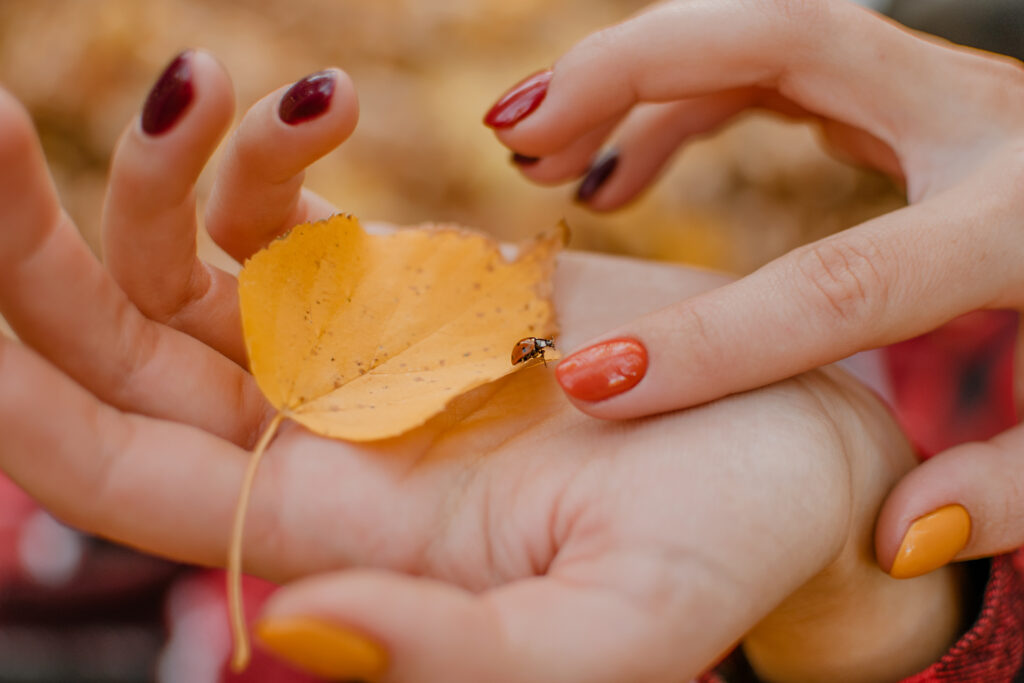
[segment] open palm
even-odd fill
[[[338,620],[384,644],[391,655],[387,681],[676,681],[699,673],[793,593],[837,585],[835,566],[869,568],[872,515],[886,489],[911,463],[907,448],[878,404],[839,372],[821,372],[688,411],[627,423],[598,422],[571,408],[542,365],[473,391],[420,429],[387,441],[359,445],[327,440],[288,424],[270,446],[253,490],[245,546],[246,570],[281,582],[344,568],[295,583],[268,609]],[[95,260],[59,206],[30,121],[11,96],[0,96],[0,309],[24,343],[0,341],[0,466],[55,513],[79,527],[184,562],[222,564],[247,452],[273,413],[245,368],[233,277],[196,259],[193,184],[231,116],[226,76],[208,54],[188,53],[196,97],[183,121],[163,136],[149,136],[133,121],[116,152],[104,219],[107,270]],[[207,212],[207,228],[227,251],[240,260],[298,221],[329,214],[334,208],[301,188],[302,168],[345,138],[355,124],[355,97],[346,75],[336,70],[332,107],[321,117],[291,128],[275,117],[280,90],[253,106],[229,145]],[[569,254],[561,257],[556,276],[556,302],[565,345],[717,283],[717,276],[628,260]],[[890,580],[878,571],[865,581],[879,598],[893,593]]]

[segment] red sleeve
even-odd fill
[[[986,587],[980,612],[974,624],[941,659],[922,672],[905,679],[904,683],[1010,683],[1021,670],[1024,657],[1024,550],[994,558],[988,583]]]

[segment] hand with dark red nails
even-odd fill
[[[579,180],[577,199],[593,210],[611,210],[631,200],[656,177],[676,148],[754,108],[816,122],[842,157],[877,168],[905,183],[910,205],[790,252],[735,283],[676,304],[607,333],[639,340],[651,355],[646,377],[626,392],[597,401],[578,401],[581,410],[604,419],[633,418],[686,408],[783,379],[853,354],[920,335],[974,309],[1024,309],[1024,241],[1019,230],[1024,164],[1024,68],[1016,61],[928,39],[857,5],[843,1],[746,3],[725,1],[659,3],[623,23],[585,38],[555,63],[545,99],[512,126],[495,131],[500,141],[516,154],[542,158],[542,164],[518,166],[523,175],[544,183]],[[879,526],[880,562],[888,572],[911,525],[938,510],[957,504],[970,515],[970,534],[952,533],[948,550],[933,557],[969,558],[1004,552],[1024,544],[1024,427],[1014,427],[993,440],[940,453],[896,489]],[[1017,397],[1024,396],[1024,372],[1016,371]],[[1018,341],[1017,358],[1024,357],[1024,339]],[[610,144],[616,156],[598,156]],[[573,376],[585,371],[575,358]]]
[[[955,634],[959,621],[933,618],[932,609],[956,615],[955,572],[941,570],[894,590],[865,553],[878,500],[911,462],[911,452],[880,403],[840,373],[824,371],[695,410],[615,426],[589,419],[572,408],[542,364],[475,392],[448,415],[386,442],[354,444],[320,438],[301,428],[284,428],[269,447],[252,491],[244,569],[285,585],[266,606],[257,630],[270,651],[326,679],[529,682],[557,678],[559,683],[672,682],[697,676],[745,636],[759,671],[772,680],[780,666],[778,643],[825,638],[806,654],[781,659],[805,679],[826,680],[842,667],[852,644],[871,664],[875,680],[897,678],[932,661]],[[84,530],[177,560],[211,566],[224,562],[232,512],[249,450],[272,412],[245,366],[235,277],[197,258],[196,182],[234,117],[228,74],[209,54],[195,50],[156,87],[161,135],[132,120],[115,149],[103,219],[106,269],[95,258],[60,205],[29,117],[14,99],[0,89],[0,306],[19,339],[0,338],[0,467],[63,519]],[[332,70],[277,89],[251,107],[225,147],[206,214],[208,230],[229,253],[242,260],[299,222],[338,211],[301,188],[304,169],[351,134],[358,112],[353,84],[342,71]],[[556,299],[563,343],[572,346],[633,316],[709,286],[714,276],[661,265],[567,254],[558,263]],[[633,333],[575,357],[582,368],[601,369],[597,381],[576,374],[578,394],[610,403],[641,390],[661,372],[661,348]],[[571,384],[573,358],[559,372]],[[189,83],[191,99],[183,106],[181,83]]]

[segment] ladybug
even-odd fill
[[[518,341],[512,350],[511,359],[512,364],[515,365],[540,357],[546,363],[544,356],[546,348],[554,349],[555,347],[553,339],[547,339],[532,337],[527,337]]]

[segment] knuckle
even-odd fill
[[[830,49],[827,41],[834,40],[837,27],[828,21],[831,9],[829,0],[747,0],[751,12],[762,19],[759,31],[761,40],[777,50],[781,48],[783,63],[791,66],[803,62],[818,60],[822,49]]]
[[[115,315],[117,326],[122,332],[117,342],[117,351],[111,355],[117,360],[108,372],[111,387],[107,396],[100,396],[116,407],[129,408],[142,403],[140,394],[145,394],[147,387],[141,378],[146,375],[151,363],[158,355],[160,336],[156,325],[139,313],[140,312],[126,299],[118,305]]]
[[[796,24],[805,29],[808,23],[812,23],[820,19],[826,8],[826,3],[821,0],[748,0],[753,9],[770,18],[777,18],[786,23]]]
[[[677,311],[679,328],[683,333],[681,338],[686,339],[688,350],[688,356],[697,367],[708,368],[721,368],[731,362],[724,350],[725,346],[715,333],[713,325],[710,321],[715,319],[715,311],[711,309],[699,298],[684,302]]]
[[[560,66],[593,68],[593,65],[622,65],[621,47],[623,43],[622,36],[628,29],[626,23],[603,28],[587,36],[571,51],[561,61]]]
[[[814,309],[826,312],[836,324],[848,327],[869,324],[881,315],[889,294],[890,284],[884,274],[887,270],[885,253],[870,240],[854,238],[826,240],[806,247],[797,254],[796,267],[800,281],[805,284]]]

